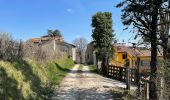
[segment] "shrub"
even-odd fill
[[[22,41],[18,42],[13,40],[12,36],[8,33],[0,32],[0,59],[7,60],[12,60],[16,58],[19,59],[17,58],[22,58],[23,54],[23,43]]]

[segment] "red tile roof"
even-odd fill
[[[134,57],[139,56],[137,57],[146,56],[151,56],[151,51],[148,49],[142,49],[144,48],[140,49],[140,47],[136,48],[134,48],[130,46],[115,46],[116,53],[117,52],[125,52],[133,56]],[[158,52],[158,56],[162,56],[162,54]]]
[[[27,41],[32,44],[33,43],[38,43],[42,41],[48,41],[52,39],[54,38],[49,37],[42,37],[40,38],[32,38]],[[54,39],[57,41],[63,41],[63,38],[59,37],[55,37]]]

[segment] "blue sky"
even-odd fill
[[[82,37],[86,38],[89,41],[91,41],[91,35],[92,31],[91,22],[92,15],[99,11],[106,12],[104,11],[111,12],[112,12],[113,16],[113,23],[114,21],[113,30],[114,28],[116,35],[116,37],[120,42],[124,39],[126,43],[131,36],[131,34],[127,31],[123,31],[123,26],[120,19],[121,13],[120,9],[116,8],[115,5],[121,1],[119,0],[0,0],[0,31],[4,32],[8,32],[12,34],[12,36],[16,39],[22,39],[26,41],[30,38],[37,37],[47,34],[47,30],[50,29],[59,29],[63,35],[66,42],[72,42],[75,38]]]

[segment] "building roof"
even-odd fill
[[[140,56],[151,56],[151,51],[149,50],[141,50],[140,52]],[[159,52],[158,52],[157,56],[163,56],[163,54]]]
[[[141,47],[136,48],[129,46],[115,46],[115,51],[118,52],[124,52],[129,54],[133,56],[133,57],[137,57],[138,55],[138,57],[147,56],[151,56],[151,51],[150,50],[145,48],[146,49],[142,48],[139,48]],[[158,56],[162,56],[163,55],[159,52],[158,51]]]
[[[31,40],[30,38],[28,42],[32,43],[37,42],[41,41],[40,40],[40,38],[32,38]]]
[[[33,43],[38,43],[51,40],[55,39],[57,41],[63,41],[63,38],[61,37],[55,37],[53,38],[48,36],[44,36],[40,38],[32,38],[27,41],[32,44]]]
[[[72,44],[68,43],[64,41],[60,42],[58,42],[58,44],[70,46],[75,48],[76,46]]]
[[[116,52],[125,52],[133,56],[141,55],[140,54],[140,52],[138,50],[128,46],[115,46],[116,50]]]
[[[32,38],[28,40],[29,45],[30,44],[33,44],[38,43],[39,45],[43,45],[48,43],[54,40],[56,41],[56,44],[63,45],[64,45],[75,48],[76,46],[72,44],[68,43],[62,40],[64,39],[61,37],[55,37],[53,38],[48,36],[44,36],[40,38]]]

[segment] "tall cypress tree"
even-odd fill
[[[93,14],[92,21],[92,25],[93,29],[92,33],[92,37],[94,41],[95,47],[98,51],[98,54],[103,55],[101,56],[102,58],[102,64],[103,62],[102,70],[103,74],[106,74],[106,69],[107,71],[106,67],[108,64],[108,54],[111,49],[113,45],[112,44],[114,37],[112,26],[113,25],[112,22],[112,13],[108,12],[99,12],[94,15]]]

